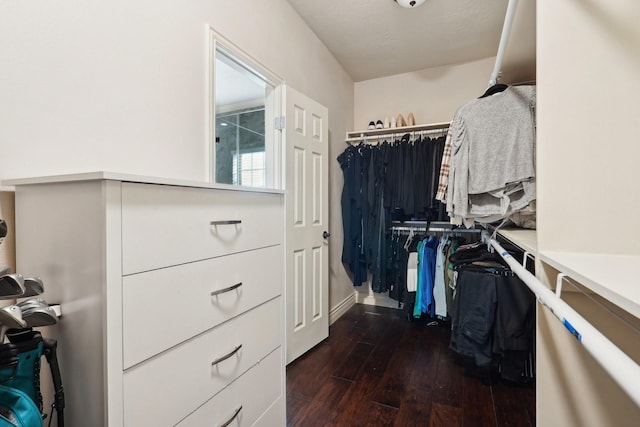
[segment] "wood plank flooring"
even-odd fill
[[[287,426],[411,426],[454,427],[512,426],[516,427],[535,426],[535,390],[531,388],[512,387],[499,383],[491,386],[483,384],[479,379],[464,376],[462,367],[455,364],[453,355],[448,348],[450,333],[446,327],[428,325],[419,321],[409,322],[398,310],[357,304],[331,326],[328,338],[287,367]]]

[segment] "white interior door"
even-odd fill
[[[328,336],[328,245],[326,233],[328,229],[328,109],[287,86],[284,92],[284,103],[286,107],[285,172],[286,194],[285,200],[286,208],[286,349],[287,364],[291,362]]]

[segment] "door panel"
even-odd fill
[[[286,256],[287,296],[286,321],[287,345],[286,351],[287,363],[291,362],[328,336],[328,244],[322,233],[328,229],[328,135],[327,126],[328,112],[326,108],[287,86],[285,90],[286,120],[286,135],[285,139],[286,165],[285,177],[286,187]]]
[[[312,278],[313,282],[312,288],[313,292],[313,306],[312,319],[315,320],[322,316],[323,304],[322,292],[323,288],[323,273],[322,268],[323,264],[322,260],[323,256],[323,251],[321,247],[312,248],[313,258]]]

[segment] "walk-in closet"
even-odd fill
[[[640,3],[634,0],[322,0],[190,0],[81,2],[0,0],[0,422],[31,417],[34,425],[69,426],[495,426],[628,427],[640,421],[640,197],[640,124],[637,101],[640,90]]]

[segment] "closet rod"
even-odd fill
[[[443,228],[445,227],[429,227],[428,229],[417,227],[392,226],[390,231],[397,232],[408,232],[413,230],[415,231],[436,232],[458,234],[477,234],[481,232],[481,230],[473,229]]]
[[[500,40],[496,59],[489,83],[489,87],[490,87],[496,84],[500,76],[503,59],[512,25],[517,7],[518,0],[509,0]]]
[[[417,134],[421,136],[432,134],[443,134],[448,131],[448,127],[445,127],[437,129],[415,130],[398,131],[400,132],[370,135],[363,134],[359,136],[346,138],[345,141],[348,145],[352,142],[360,142],[370,140],[374,140],[394,138],[400,138],[406,134]]]
[[[540,303],[549,308],[552,314],[559,319],[562,323],[578,340],[602,367],[630,397],[640,407],[640,366],[616,346],[585,319],[529,272],[519,263],[494,239],[490,239],[490,244],[502,257],[508,264],[512,270],[534,293]]]
[[[419,230],[439,232],[468,233],[479,233],[483,230],[481,228],[473,229],[460,228],[448,222],[437,221],[433,222],[421,221],[392,221],[391,231],[402,231]]]

